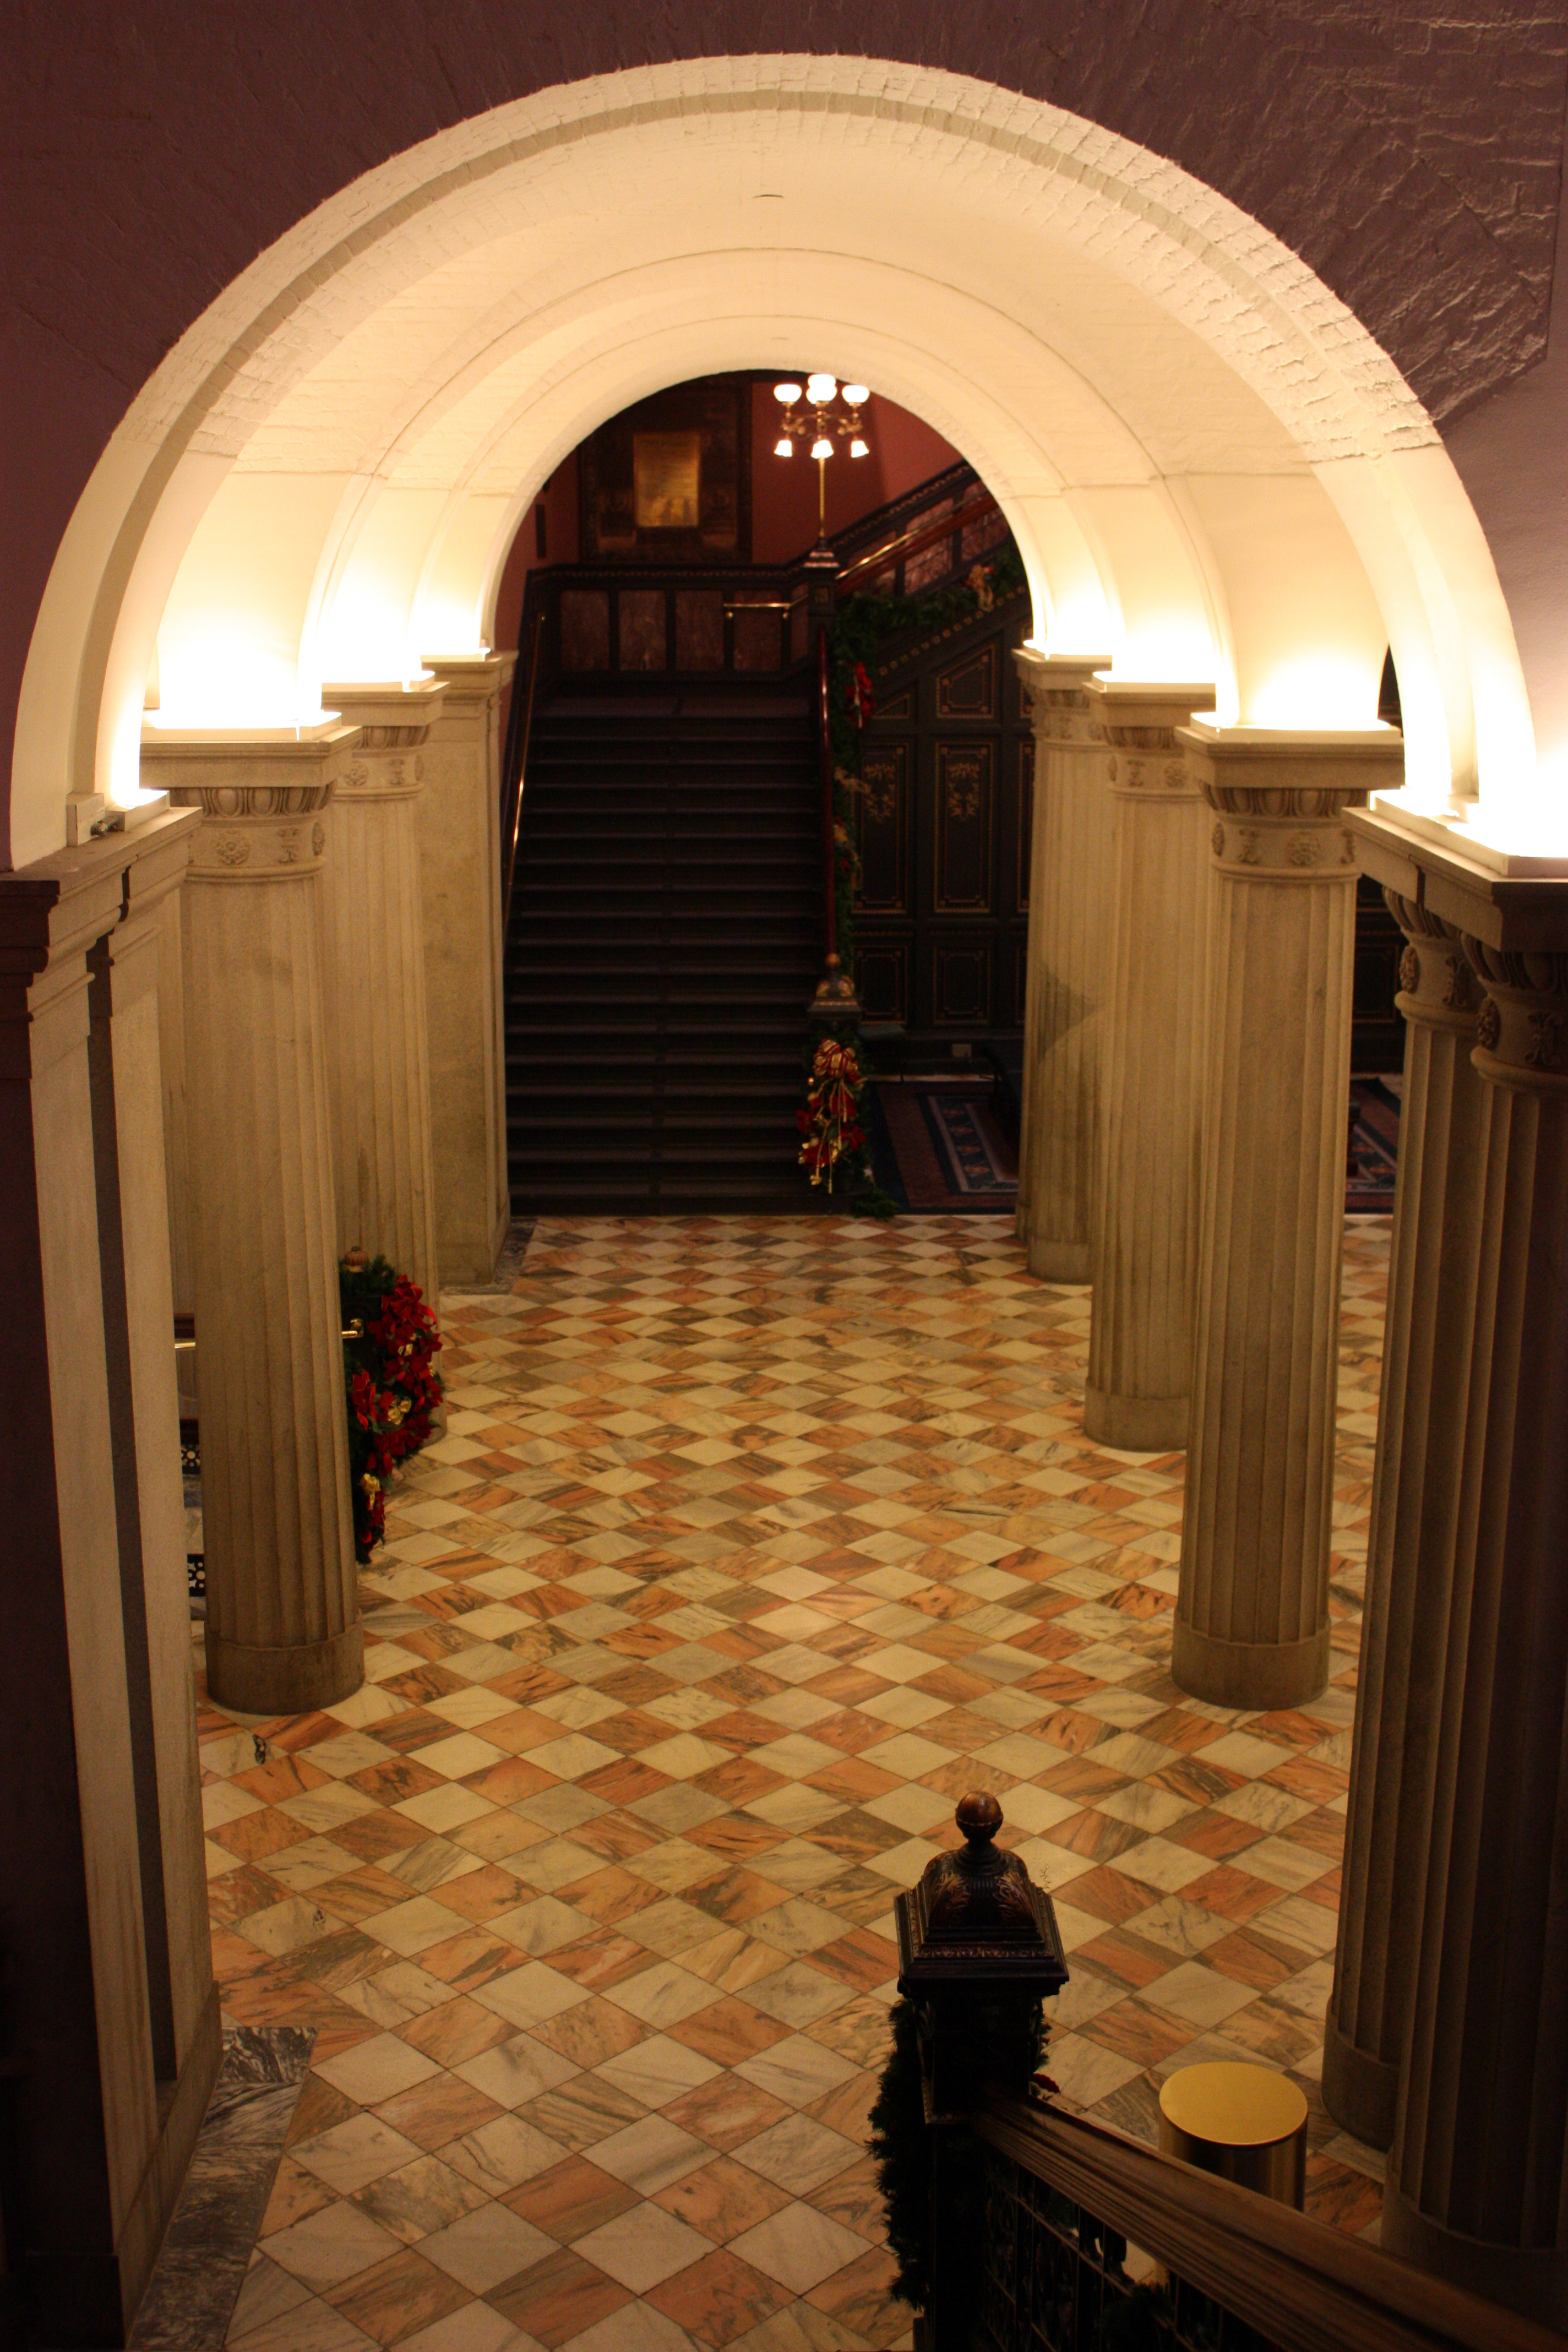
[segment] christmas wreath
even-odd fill
[[[395,1465],[413,1454],[428,1439],[442,1385],[433,1361],[442,1344],[434,1316],[417,1285],[396,1272],[383,1255],[368,1261],[357,1249],[340,1261],[340,1289],[348,1417],[350,1468],[356,1561],[363,1565],[384,1536],[385,1481]]]

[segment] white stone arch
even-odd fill
[[[274,693],[311,691],[309,651],[383,524],[410,592],[395,664],[405,665],[436,593],[483,616],[493,590],[506,515],[472,510],[485,496],[520,503],[556,451],[621,402],[638,311],[630,279],[683,287],[689,318],[666,328],[663,382],[718,363],[717,292],[745,274],[756,290],[729,349],[770,362],[745,337],[775,331],[788,300],[791,341],[820,333],[819,361],[873,374],[830,280],[903,286],[899,316],[858,321],[887,363],[883,382],[974,457],[1018,531],[1052,648],[1082,649],[1102,614],[1131,676],[1154,659],[1146,614],[1176,593],[1190,644],[1205,639],[1233,717],[1303,725],[1352,715],[1332,681],[1361,697],[1385,634],[1401,669],[1411,782],[1427,801],[1479,791],[1514,820],[1534,774],[1529,713],[1509,619],[1483,537],[1432,424],[1385,354],[1314,275],[1252,218],[1178,168],[1079,117],[966,78],[865,58],[707,58],[562,86],[466,122],[396,157],[321,205],[223,291],[138,394],[78,505],[51,575],[24,676],[13,772],[13,855],[20,864],[59,845],[68,793],[133,793],[145,686],[164,614],[205,610],[214,645],[273,682],[253,708],[240,691],[225,715],[240,726],[279,715]],[[557,382],[576,383],[576,415],[492,379],[553,335]],[[508,410],[478,425],[483,386],[511,392],[510,418],[477,473],[468,462]],[[994,323],[975,352],[963,340],[977,315]]]

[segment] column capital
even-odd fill
[[[429,677],[406,685],[335,683],[322,687],[323,700],[361,730],[359,745],[338,777],[338,793],[342,800],[363,801],[410,797],[423,785],[425,770],[421,751],[450,691],[447,681]]]
[[[1475,1025],[1476,1047],[1472,1057],[1477,1070],[1492,1084],[1516,1091],[1562,1097],[1568,1093],[1568,952],[1525,952],[1498,949],[1468,935],[1463,940],[1464,952],[1485,993]]]
[[[1120,682],[1113,677],[1091,677],[1086,688],[1090,709],[1098,713],[1108,747],[1107,781],[1114,793],[1128,797],[1197,799],[1203,794],[1177,737],[1177,730],[1188,724],[1194,711],[1214,707],[1213,686],[1195,684]]]
[[[321,866],[329,842],[325,810],[360,737],[360,727],[333,719],[310,728],[253,731],[148,729],[142,736],[142,771],[153,772],[177,808],[199,810],[203,820],[193,843],[190,873],[192,882],[285,880],[310,874]]]
[[[1220,728],[1200,719],[1174,730],[1199,785],[1216,814],[1210,843],[1216,866],[1240,881],[1345,882],[1358,870],[1358,847],[1347,818],[1373,790],[1392,788],[1403,774],[1403,738],[1390,730],[1279,730],[1250,728]]]
[[[421,657],[424,670],[448,688],[447,715],[452,715],[458,705],[496,699],[509,684],[517,667],[518,657],[516,652],[490,652],[479,655],[448,656],[426,655]]]
[[[1464,824],[1415,817],[1380,800],[1376,805],[1346,813],[1363,870],[1428,917],[1488,947],[1523,954],[1568,952],[1568,861],[1494,855],[1472,839]]]
[[[1096,673],[1110,669],[1110,655],[1049,655],[1035,647],[1024,646],[1015,649],[1013,657],[1038,738],[1089,746],[1104,740],[1100,723],[1089,704],[1088,687]]]
[[[1406,944],[1400,961],[1396,1006],[1405,1018],[1472,1036],[1481,998],[1472,969],[1466,959],[1460,932],[1425,908],[1385,887],[1383,894],[1388,908],[1405,934]]]

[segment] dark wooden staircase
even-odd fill
[[[793,1112],[801,1097],[805,1013],[821,963],[820,806],[812,707],[774,679],[755,688],[728,677],[721,688],[556,698],[534,714],[505,965],[508,1146],[514,1213],[795,1213],[805,1205]]]

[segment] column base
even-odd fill
[[[205,2117],[223,2057],[219,1991],[210,1988],[177,2080],[159,2085],[160,2135],[120,2228],[116,2248],[107,2253],[81,2244],[48,2252],[21,2249],[17,2268],[23,2283],[23,2297],[40,2342],[63,2345],[123,2344],[150,2280]]]
[[[1144,1398],[1119,1396],[1089,1385],[1085,1393],[1084,1433],[1096,1442],[1120,1450],[1155,1454],[1184,1450],[1186,1446],[1190,1409],[1189,1397]]]
[[[1393,2143],[1399,2078],[1397,2066],[1373,2057],[1352,2042],[1339,2029],[1331,2005],[1326,2017],[1321,2085],[1324,2106],[1339,2124],[1366,2144],[1385,2151]]]
[[[1384,2189],[1380,2242],[1384,2252],[1492,2303],[1508,2307],[1561,2333],[1568,2330],[1568,2251],[1555,2248],[1521,2248],[1474,2239],[1434,2221],[1408,2201],[1391,2179]]]
[[[1037,1278],[1056,1284],[1088,1285],[1091,1279],[1090,1248],[1087,1243],[1055,1242],[1031,1237],[1026,1244],[1027,1270]]]
[[[208,1694],[217,1706],[240,1714],[270,1717],[307,1714],[347,1697],[360,1687],[363,1679],[363,1629],[357,1623],[322,1641],[286,1646],[265,1646],[235,1642],[208,1630],[205,1645]]]
[[[1178,1687],[1190,1696],[1214,1705],[1248,1712],[1269,1711],[1302,1704],[1319,1696],[1327,1685],[1331,1650],[1328,1626],[1302,1641],[1289,1643],[1239,1643],[1203,1633],[1178,1620],[1173,1626],[1171,1674]]]

